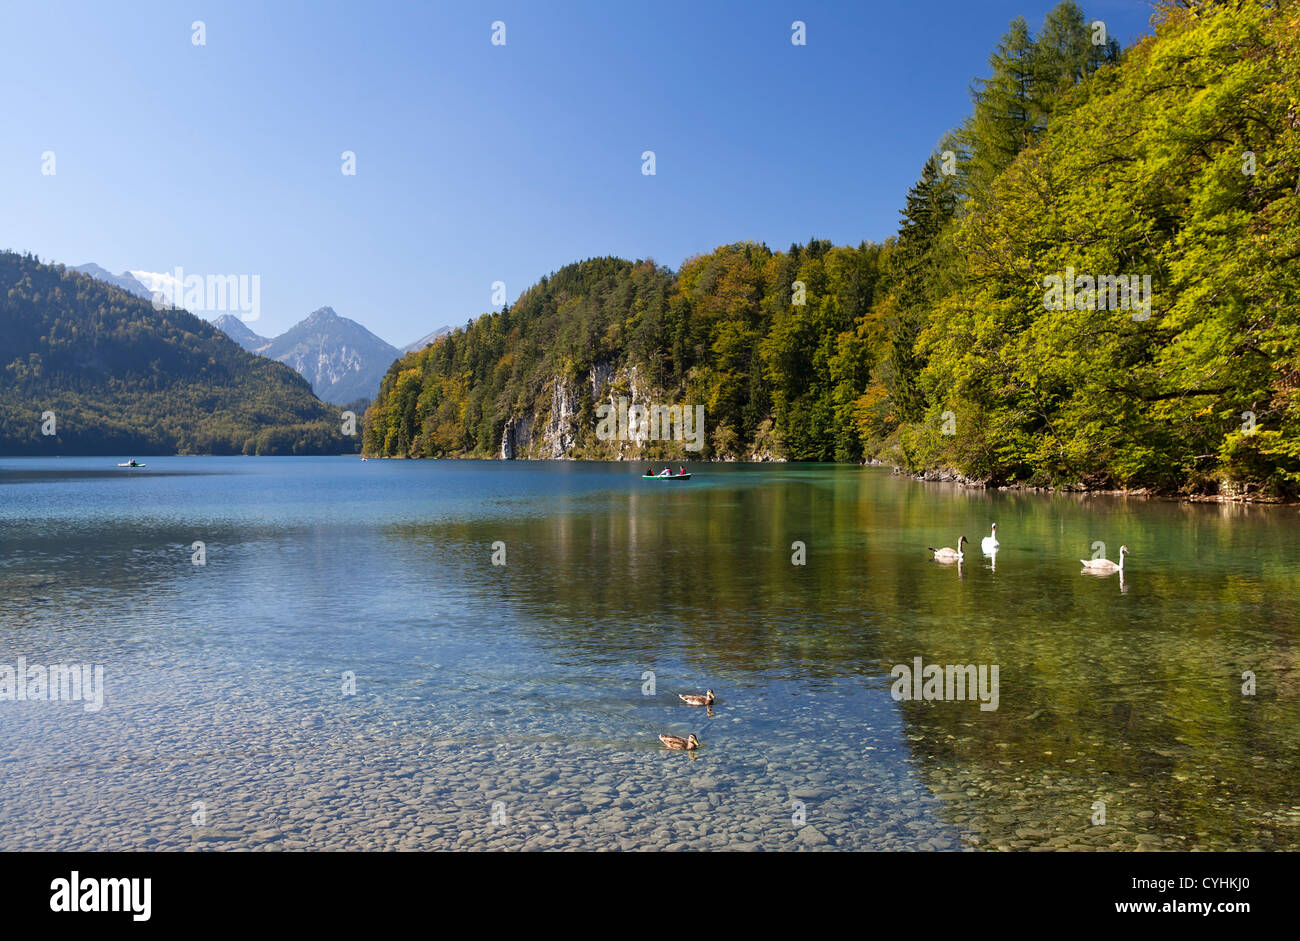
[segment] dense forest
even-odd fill
[[[885,461],[915,472],[946,470],[991,483],[1295,494],[1300,483],[1300,10],[1295,4],[1165,2],[1155,12],[1155,33],[1123,52],[1069,0],[1050,12],[1036,35],[1018,18],[990,57],[990,74],[974,84],[969,119],[945,135],[906,196],[899,233],[884,243],[839,247],[815,239],[782,252],[744,241],[686,260],[676,272],[650,262],[599,258],[564,267],[524,292],[515,303],[392,365],[365,420],[365,451],[388,456],[528,456]],[[698,455],[677,442],[618,443],[597,436],[597,407],[624,397],[634,402],[704,404],[707,436]]]
[[[307,381],[285,365],[246,352],[217,328],[184,310],[155,310],[151,302],[66,267],[41,264],[34,256],[0,252],[0,455],[100,454],[315,454],[356,452],[359,436],[344,436],[338,410],[315,398]]]

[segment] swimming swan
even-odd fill
[[[926,547],[934,553],[934,558],[936,561],[947,562],[959,561],[964,558],[964,554],[962,550],[963,545],[966,540],[966,536],[960,536],[958,542],[958,548],[955,550],[950,547],[937,548],[933,547]]]
[[[997,551],[1000,545],[996,535],[997,524],[995,522],[992,526],[992,532],[990,536],[983,538],[981,543],[982,551],[986,554],[992,554]]]
[[[1085,569],[1095,573],[1106,573],[1123,572],[1124,562],[1124,558],[1129,551],[1127,546],[1121,546],[1120,551],[1120,561],[1118,564],[1104,558],[1091,560],[1080,560]]]

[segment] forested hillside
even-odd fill
[[[1300,478],[1300,8],[1287,4],[1162,4],[1153,35],[1121,53],[1071,1],[1054,9],[1036,35],[1020,20],[1014,22],[973,90],[972,115],[943,138],[906,197],[899,234],[882,245],[838,247],[816,240],[779,252],[744,241],[686,261],[675,271],[647,262],[595,259],[564,268],[525,291],[515,304],[394,363],[366,420],[366,451],[393,456],[696,457],[676,442],[599,441],[595,408],[618,401],[705,405],[705,459],[886,460],[915,472],[946,469],[994,483],[1296,493]]]
[[[498,453],[507,427],[517,435],[517,450],[537,456],[613,457],[626,450],[622,443],[597,440],[595,407],[601,400],[704,404],[709,435],[704,457],[747,457],[756,450],[776,453],[775,427],[782,430],[779,454],[797,459],[852,460],[862,455],[851,421],[855,392],[866,379],[870,339],[867,326],[854,326],[870,313],[880,248],[845,249],[815,242],[784,255],[750,243],[731,246],[689,261],[676,274],[651,263],[605,258],[568,266],[526,291],[515,304],[398,361],[381,384],[379,401],[367,415],[367,445],[376,453],[421,456]],[[791,282],[804,279],[810,300],[803,308],[788,305]],[[681,445],[663,441],[635,454],[685,454]]]
[[[0,252],[0,455],[209,453],[216,454],[318,454],[356,451],[358,438],[344,436],[338,411],[317,399],[304,379],[287,366],[248,353],[212,325],[182,310],[156,310],[150,302],[68,268],[43,264],[31,256]]]

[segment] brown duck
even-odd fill
[[[683,750],[695,750],[700,744],[695,734],[691,733],[687,738],[661,734],[658,736],[662,743],[670,749]]]
[[[688,705],[695,706],[710,706],[716,702],[714,692],[710,689],[704,695],[694,694],[679,694],[679,698]]]

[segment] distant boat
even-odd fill
[[[120,463],[116,466],[121,467],[129,467],[133,468],[138,467],[143,467],[147,466],[146,464],[137,462],[133,459],[130,462]]]
[[[642,479],[663,480],[687,480],[691,478],[691,473],[684,473],[686,474],[668,475],[642,475]]]

